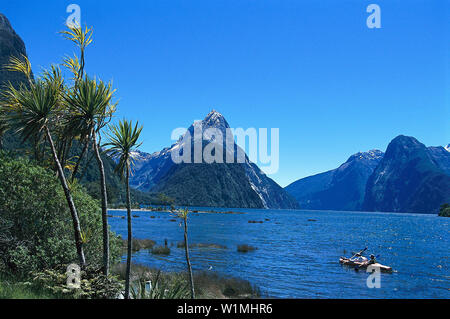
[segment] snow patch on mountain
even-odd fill
[[[226,142],[227,134],[232,134],[230,127],[222,114],[213,109],[203,120],[194,122],[178,140],[174,145],[161,151],[150,154],[142,152],[136,152],[135,156],[135,173],[131,179],[131,186],[143,191],[150,191],[171,169],[176,164],[172,161],[171,154],[172,151],[180,152],[180,148],[189,147],[186,137],[187,133],[191,135],[190,143],[194,144],[194,132],[201,128],[203,142],[222,144],[226,152],[234,155],[234,163],[237,163],[237,156],[240,152],[245,153],[235,142],[234,137],[230,141],[229,146]],[[263,207],[268,208],[276,208],[297,207],[295,200],[288,195],[281,187],[268,177],[245,155],[245,159],[243,163],[239,163],[239,165],[244,165],[246,177],[251,187],[261,200]],[[207,129],[214,129],[222,132],[222,141],[220,141],[213,131]],[[190,151],[194,154],[195,147]]]

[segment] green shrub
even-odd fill
[[[74,239],[74,231],[71,217],[62,188],[54,173],[25,159],[12,159],[0,152],[0,272],[16,277],[27,277],[30,272],[53,268],[57,265],[66,265],[78,262]],[[86,260],[93,265],[102,265],[102,228],[101,213],[98,202],[90,197],[79,184],[70,185],[74,201],[79,214],[82,230],[86,239],[84,245]],[[121,249],[119,238],[111,232],[110,240],[111,260],[114,262],[120,258]]]
[[[80,289],[71,289],[67,287],[67,278],[65,266],[62,266],[55,269],[34,273],[32,277],[33,281],[27,284],[31,287],[37,287],[59,298],[99,299],[115,299],[119,296],[123,289],[123,282],[118,277],[110,275],[107,278],[100,270],[88,267],[87,269],[81,272]]]
[[[179,274],[171,275],[172,276],[162,275],[159,270],[151,279],[152,287],[146,287],[147,280],[143,280],[143,278],[141,278],[134,283],[131,288],[133,299],[185,299],[189,298],[190,294],[189,287],[187,282],[186,277]]]
[[[450,217],[450,205],[448,204],[443,204],[440,209],[439,216],[446,217]]]
[[[131,277],[132,281],[130,287],[131,294],[133,299],[186,299],[190,297],[190,292],[186,274],[182,273],[164,273],[159,270],[150,268],[146,266],[137,264],[132,264],[131,271]],[[124,280],[126,272],[126,266],[125,262],[120,264],[117,264],[112,267],[112,273]],[[152,285],[152,289],[145,285],[149,280]]]

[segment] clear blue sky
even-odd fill
[[[120,100],[118,116],[138,120],[144,125],[142,151],[153,152],[171,144],[170,134],[174,128],[189,126],[194,119],[201,119],[213,108],[222,112],[232,127],[280,127],[280,171],[270,176],[283,186],[299,178],[337,167],[355,152],[377,148],[384,151],[390,140],[399,134],[412,135],[427,145],[443,145],[450,142],[449,45],[450,1],[410,0],[367,1],[233,0],[213,0],[77,1],[48,0],[44,1],[2,1],[0,11],[6,15],[25,42],[35,72],[73,52],[74,48],[57,33],[64,28],[67,4],[75,3],[81,6],[83,23],[94,27],[94,42],[87,52],[87,72],[113,82]],[[376,2],[381,8],[382,29],[368,29],[366,25],[366,6]]]

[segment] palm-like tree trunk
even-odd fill
[[[132,255],[131,257],[132,249],[132,231],[131,208],[130,190],[129,185],[129,167],[127,162],[126,171],[126,182],[127,200],[126,198],[127,204],[127,214],[128,232],[128,236],[127,259],[126,276],[125,293],[125,299],[129,299],[130,289],[130,281],[131,265],[131,261]]]
[[[48,127],[45,127],[47,138],[49,142],[52,152],[55,163],[58,171],[58,175],[65,194],[66,199],[68,203],[72,218],[75,238],[76,247],[80,262],[80,265],[83,269],[86,265],[86,262],[83,249],[83,243],[81,233],[81,228],[79,219],[77,211],[74,202],[67,184],[63,170],[57,155],[56,149]]]
[[[103,237],[103,254],[104,272],[105,276],[109,276],[109,231],[108,227],[107,206],[107,198],[106,181],[103,161],[102,160],[100,154],[96,136],[95,130],[92,130],[93,144],[94,149],[99,169],[100,175],[101,198],[102,206],[102,215]]]
[[[38,136],[36,133],[34,137],[34,154],[36,162],[40,162],[41,160],[39,153],[39,149]],[[56,153],[56,149],[55,147],[55,151]]]
[[[77,160],[77,162],[72,173],[71,178],[72,182],[73,182],[75,178],[79,168],[81,164],[82,159],[83,159],[85,154],[87,151],[90,139],[89,140],[89,136],[84,144],[82,151],[80,155]]]
[[[73,140],[72,138],[68,138],[70,139],[64,143],[64,145],[61,162],[63,167],[64,167],[67,161],[67,158],[69,154],[70,149],[72,148]]]
[[[195,295],[194,284],[192,269],[189,256],[188,241],[188,233],[187,218],[187,214],[184,219],[184,232],[185,250],[186,260],[187,264],[190,282],[191,294],[191,299],[195,299]]]

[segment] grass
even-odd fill
[[[3,278],[0,278],[0,299],[54,299],[57,297],[48,293],[32,287],[26,284],[11,278],[7,279]]]
[[[196,287],[198,298],[203,298],[210,299],[219,298],[223,299],[228,298],[259,298],[261,295],[260,290],[247,281],[239,278],[233,278],[235,277],[228,278],[220,276],[216,273],[213,273],[204,271],[194,274],[194,286]]]
[[[212,272],[207,271],[194,273],[194,284],[196,291],[197,298],[202,299],[219,299],[242,298],[259,298],[261,295],[260,290],[245,280],[237,278],[226,278]],[[143,265],[132,264],[131,276],[137,284],[134,286],[139,286],[147,281],[155,282],[157,277],[162,287],[177,287],[181,285],[187,290],[182,294],[184,298],[189,298],[188,281],[188,276],[186,272],[162,272],[157,269],[147,267]],[[112,273],[123,279],[125,278],[126,265],[122,263],[112,267]]]
[[[246,253],[248,252],[257,250],[257,248],[246,244],[241,244],[243,245],[238,245],[237,247],[237,251],[242,253]]]
[[[159,255],[170,255],[171,250],[170,249],[169,247],[165,246],[154,246],[151,251],[152,254]]]
[[[142,265],[132,264],[131,277],[135,298],[145,298],[186,299],[190,298],[188,277],[187,272],[163,272],[157,269],[151,268]],[[260,298],[261,294],[259,289],[252,285],[248,281],[238,278],[221,276],[216,273],[208,271],[194,273],[194,282],[197,298],[202,299],[219,299],[242,298]],[[64,296],[53,295],[48,292],[13,279],[0,277],[0,299],[53,299],[64,298]],[[151,281],[153,286],[158,283],[157,288],[158,292],[152,295],[141,295],[139,289],[145,286],[146,281]],[[126,270],[126,263],[121,263],[112,266],[111,273],[118,276],[124,281]]]

